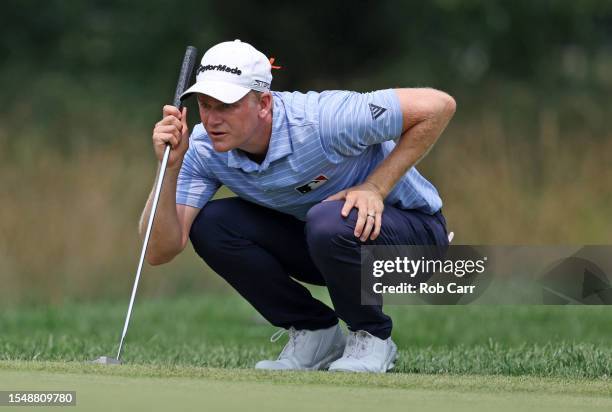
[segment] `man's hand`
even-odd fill
[[[370,237],[370,240],[374,240],[379,236],[382,222],[382,215],[384,208],[383,196],[377,187],[373,184],[365,181],[364,183],[341,191],[325,199],[324,201],[339,200],[346,200],[341,211],[342,216],[346,218],[354,206],[358,211],[358,217],[354,231],[354,235],[364,242]]]
[[[169,157],[167,165],[167,169],[178,169],[181,167],[183,158],[189,146],[189,131],[187,123],[187,109],[185,106],[181,113],[176,107],[169,105],[163,106],[163,118],[155,125],[152,138],[155,152],[159,161],[161,161],[165,150],[166,144],[170,144],[172,148]]]

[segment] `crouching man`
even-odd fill
[[[391,89],[364,93],[332,91],[302,93],[269,91],[272,78],[270,60],[250,45],[239,40],[217,44],[204,54],[193,86],[182,96],[196,95],[201,121],[189,136],[186,110],[164,105],[162,119],[154,126],[153,145],[160,162],[167,142],[172,148],[146,260],[153,265],[169,262],[184,249],[190,239],[199,256],[272,324],[288,331],[289,341],[277,359],[258,362],[255,368],[385,372],[393,367],[398,350],[391,338],[392,321],[379,306],[360,305],[360,245],[448,245],[445,219],[441,212],[442,202],[435,188],[413,166],[427,154],[455,112],[455,101],[447,94],[431,89]],[[328,287],[333,309],[316,299],[298,281]],[[239,197],[210,200],[222,184]],[[152,193],[141,218],[142,234],[152,205]],[[346,337],[337,321],[344,320],[349,331]]]

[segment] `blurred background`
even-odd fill
[[[604,244],[612,242],[612,170],[610,166],[612,102],[612,1],[512,1],[458,0],[350,2],[313,0],[308,2],[164,1],[6,1],[0,16],[0,91],[3,107],[0,111],[0,305],[61,303],[99,299],[128,299],[141,246],[136,224],[153,183],[157,164],[151,145],[151,130],[161,115],[161,107],[171,101],[185,45],[192,44],[202,52],[216,43],[240,38],[275,59],[284,69],[274,72],[273,89],[298,91],[333,89],[365,91],[394,87],[432,87],[446,91],[457,99],[457,114],[435,147],[417,168],[439,188],[450,229],[456,232],[456,244]],[[169,265],[145,268],[138,295],[152,297],[227,290],[225,284],[206,268],[190,247]],[[198,122],[192,105],[190,124]]]

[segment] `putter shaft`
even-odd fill
[[[171,149],[170,145],[166,144],[165,151],[162,160],[160,168],[151,210],[145,235],[139,262],[126,317],[116,358],[119,362],[130,320],[141,273],[154,220],[169,157]],[[182,105],[181,96],[188,86],[188,84],[193,75],[197,53],[197,49],[192,46],[187,46],[185,54],[182,63],[172,104],[180,110]]]
[[[164,153],[160,169],[152,206],[145,235],[139,262],[128,309],[117,354],[116,359],[120,361],[120,358],[132,311],[133,306],[146,253],[148,243],[151,232],[158,203],[161,191],[162,185],[171,148],[170,144],[167,144]]]

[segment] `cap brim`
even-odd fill
[[[251,89],[229,83],[221,82],[216,82],[208,80],[203,80],[196,83],[187,90],[181,95],[181,100],[195,93],[205,94],[214,98],[224,103],[230,104],[239,100],[247,94]]]

